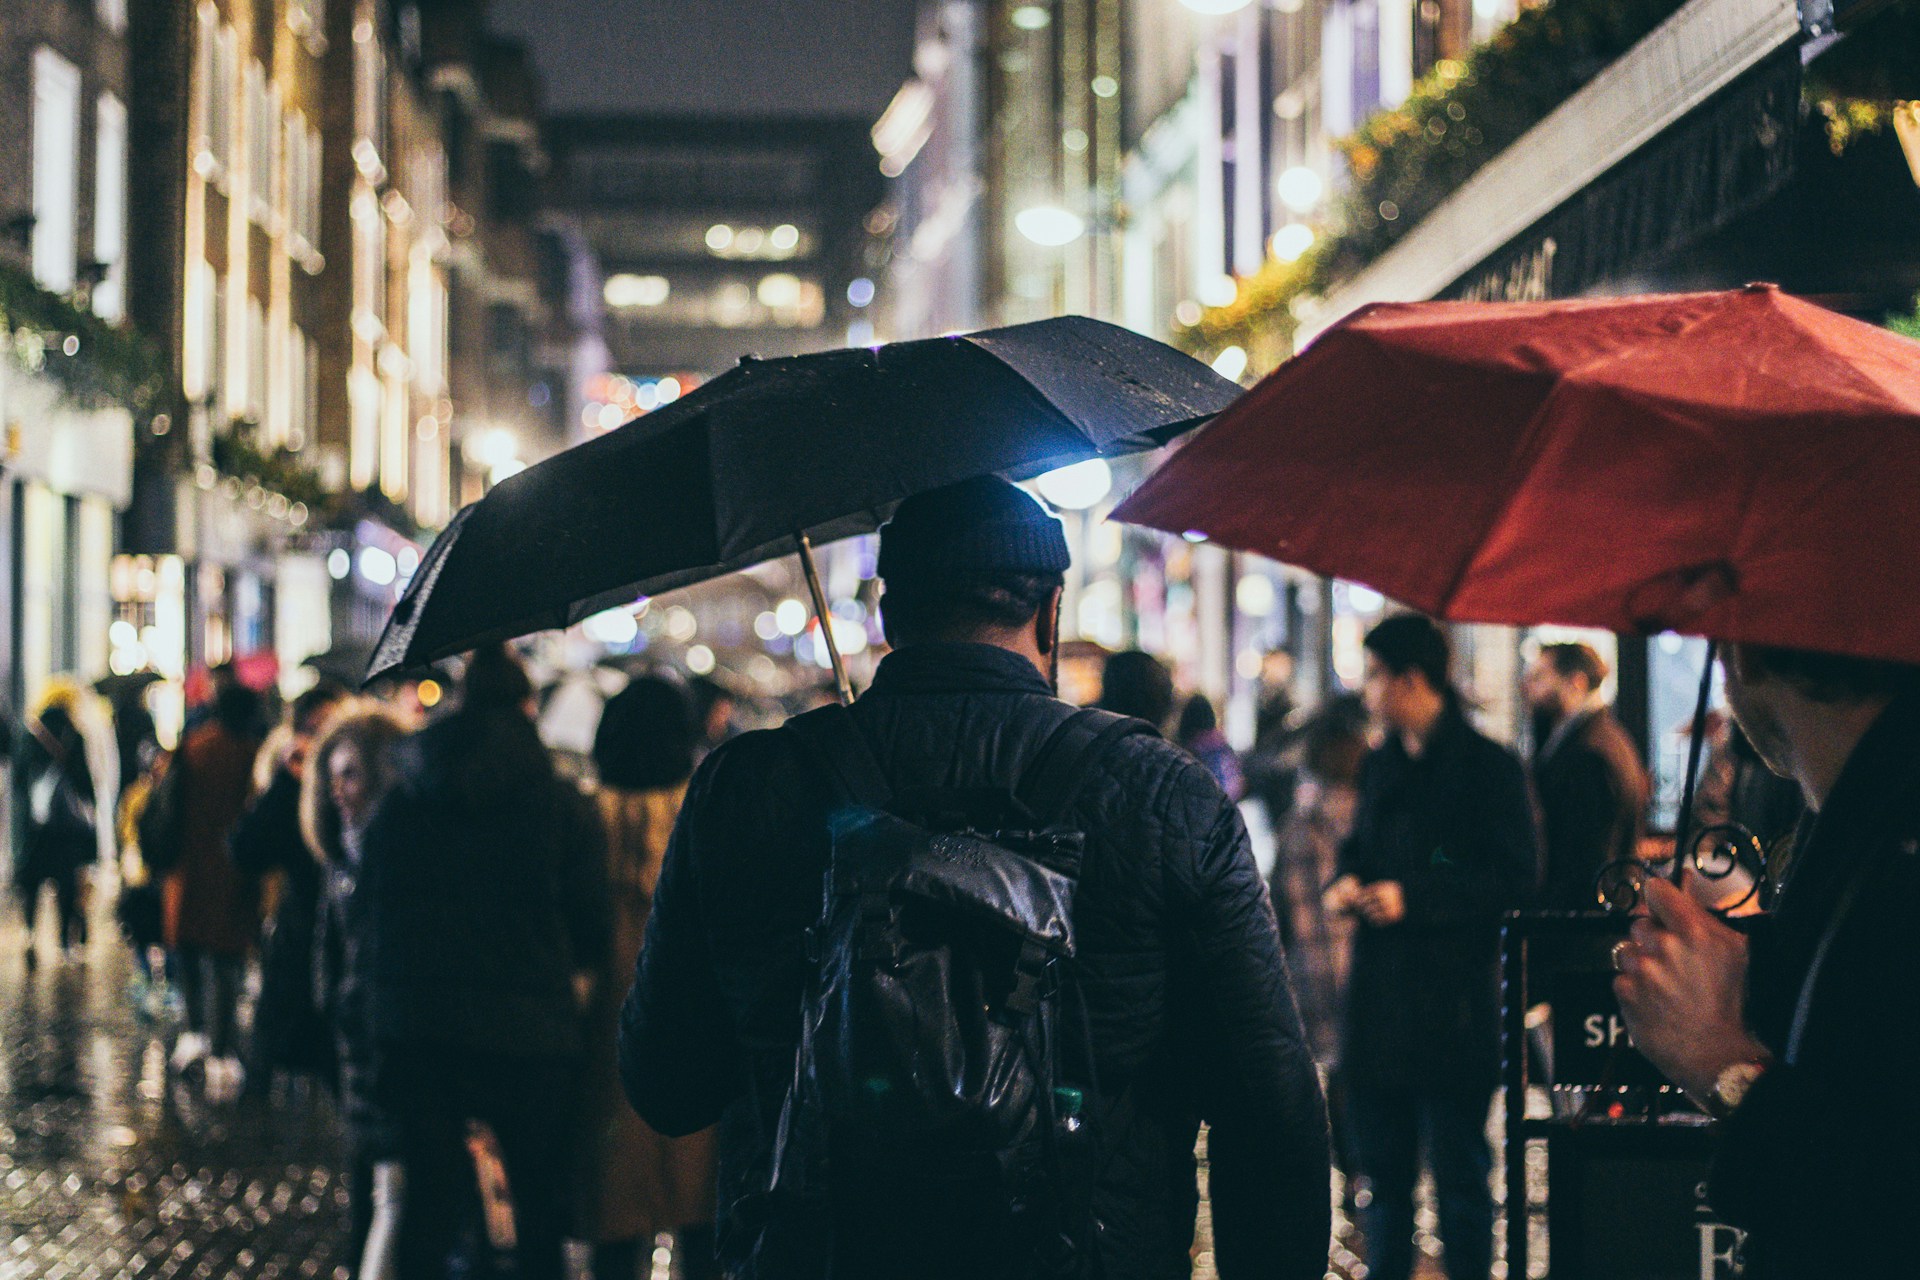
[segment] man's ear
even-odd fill
[[[1034,626],[1034,634],[1037,650],[1043,655],[1052,653],[1057,645],[1059,637],[1059,619],[1063,588],[1054,588],[1044,600],[1036,615]]]

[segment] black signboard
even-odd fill
[[[1631,1044],[1612,989],[1612,971],[1568,969],[1551,974],[1546,987],[1552,1010],[1553,1082],[1556,1086],[1601,1087],[1661,1086],[1668,1082]]]

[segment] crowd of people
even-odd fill
[[[1215,1258],[1224,1276],[1320,1277],[1326,1265],[1328,1166],[1341,1171],[1371,1277],[1405,1280],[1415,1271],[1415,1188],[1430,1169],[1449,1280],[1487,1280],[1495,1267],[1488,1125],[1499,1066],[1497,928],[1509,909],[1593,910],[1601,868],[1641,854],[1650,794],[1638,751],[1606,705],[1607,663],[1586,643],[1544,644],[1526,670],[1527,759],[1476,729],[1441,626],[1414,613],[1389,616],[1367,635],[1361,688],[1301,714],[1281,695],[1263,709],[1253,749],[1236,753],[1204,695],[1181,696],[1168,665],[1138,650],[1107,658],[1095,725],[1053,826],[1073,888],[1073,980],[1084,1031],[1060,1133],[1097,1132],[1102,1163],[1041,1268],[992,1230],[961,1240],[808,1179],[809,1079],[831,1076],[831,1054],[793,1013],[822,998],[817,954],[830,919],[855,775],[910,821],[990,836],[1009,811],[1032,826],[1074,715],[1055,695],[1058,596],[1066,552],[1056,522],[1019,489],[983,480],[908,501],[882,535],[883,619],[891,651],[836,731],[869,757],[859,766],[818,759],[812,731],[732,734],[732,694],[666,670],[640,671],[604,705],[588,760],[560,762],[540,738],[535,683],[505,646],[472,653],[447,704],[429,716],[405,685],[367,696],[322,679],[270,719],[265,697],[223,670],[167,752],[136,697],[115,706],[121,928],[139,965],[135,997],[152,1017],[179,1008],[170,1072],[212,1106],[318,1085],[341,1117],[355,1275],[374,1280],[506,1267],[525,1278],[562,1276],[565,1240],[586,1242],[598,1280],[633,1280],[669,1236],[680,1275],[880,1275],[915,1257],[913,1274],[1182,1275],[1193,1239],[1195,1138],[1206,1122]],[[41,898],[50,895],[64,955],[86,944],[86,872],[103,846],[82,694],[59,685],[11,746],[22,854],[13,874],[32,940]],[[1776,838],[1798,819],[1797,791],[1757,766],[1757,749],[1723,720],[1701,796],[1704,823],[1736,817]],[[1242,811],[1255,805],[1273,836],[1271,868],[1258,870]],[[906,1169],[885,1195],[932,1210],[933,1195]],[[863,1157],[840,1140],[818,1167],[856,1168]]]
[[[501,647],[471,655],[443,715],[426,716],[410,682],[364,696],[323,678],[271,716],[268,697],[223,668],[166,751],[140,698],[114,702],[116,731],[132,724],[120,787],[96,786],[81,726],[88,696],[70,684],[57,684],[11,750],[25,826],[13,881],[27,922],[27,966],[37,966],[40,901],[51,899],[62,963],[84,963],[89,884],[118,884],[117,922],[136,963],[132,999],[143,1017],[177,1029],[167,1063],[172,1084],[213,1107],[330,1096],[341,1126],[354,1274],[371,1278],[491,1272],[561,1277],[566,1239],[591,1243],[594,1275],[625,1279],[646,1273],[663,1232],[675,1236],[680,1273],[698,1278],[713,1250],[712,1138],[666,1140],[644,1126],[620,1097],[613,1057],[615,1013],[633,972],[667,841],[695,762],[727,732],[728,693],[667,674],[639,674],[605,705],[590,762],[563,772],[537,734],[535,689],[518,657]],[[117,790],[117,876],[97,876],[102,805],[112,811]]]

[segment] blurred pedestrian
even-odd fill
[[[396,1260],[401,1277],[443,1276],[466,1210],[476,1199],[476,1162],[469,1152],[469,1131],[483,1150],[497,1149],[512,1197],[513,1253],[521,1280],[554,1280],[561,1275],[566,1189],[572,1164],[569,1125],[581,1070],[586,1005],[609,948],[603,833],[588,798],[558,777],[533,723],[533,688],[517,659],[497,646],[470,658],[457,710],[401,743],[399,778],[368,824],[347,929],[360,945],[347,979],[374,1044],[374,1098],[396,1127],[405,1181]],[[494,1247],[510,1247],[495,1217]]]
[[[698,736],[697,756],[700,760],[737,733],[734,721],[740,700],[731,688],[710,676],[695,676],[688,683]]]
[[[1449,675],[1449,645],[1436,623],[1418,614],[1401,614],[1383,620],[1366,636],[1363,698],[1386,740],[1362,762],[1353,830],[1341,851],[1341,875],[1326,891],[1326,907],[1358,916],[1340,1061],[1358,1159],[1372,1191],[1363,1220],[1370,1274],[1380,1280],[1406,1280],[1412,1271],[1415,1191],[1423,1144],[1434,1176],[1449,1280],[1488,1280],[1493,1258],[1492,1154],[1485,1133],[1499,1073],[1500,1031],[1497,989],[1498,930],[1501,913],[1523,903],[1534,892],[1539,853],[1532,807],[1520,760],[1471,726]]]
[[[204,1088],[209,1101],[226,1101],[237,1095],[245,1080],[239,1056],[237,1013],[246,958],[259,932],[259,878],[236,867],[228,853],[228,840],[252,793],[254,762],[262,744],[260,696],[237,680],[220,683],[212,711],[181,743],[168,769],[181,771],[173,780],[178,826],[177,861],[168,865],[162,891],[164,932],[186,1013],[186,1029],[177,1039],[171,1061],[176,1072],[205,1061]]]
[[[28,721],[13,763],[19,778],[17,792],[25,796],[21,858],[13,876],[26,927],[26,965],[35,968],[38,908],[43,886],[52,886],[59,945],[63,955],[77,956],[86,939],[82,876],[97,856],[98,842],[94,778],[86,757],[87,745],[77,722],[79,691],[63,681],[52,686]]]
[[[114,686],[109,701],[118,765],[118,779],[123,793],[149,770],[160,753],[157,726],[146,701],[152,685],[161,679],[156,673],[139,673]]]
[[[1632,740],[1605,704],[1601,691],[1609,673],[1606,663],[1590,645],[1574,642],[1544,644],[1522,678],[1525,696],[1537,719],[1532,774],[1543,825],[1545,868],[1541,905],[1552,910],[1596,910],[1601,906],[1595,879],[1607,862],[1636,859],[1646,822],[1650,783]]]
[[[1206,771],[1183,752],[1113,716],[1089,719],[1054,697],[1060,596],[1070,554],[1060,524],[1018,487],[987,477],[907,498],[881,534],[882,619],[892,650],[850,710],[826,708],[801,727],[742,735],[710,757],[695,777],[663,867],[636,982],[621,1017],[621,1073],[636,1110],[661,1132],[684,1135],[719,1122],[721,1269],[740,1276],[1026,1276],[1185,1277],[1196,1213],[1194,1147],[1201,1117],[1208,1120],[1215,1255],[1221,1276],[1316,1280],[1326,1274],[1329,1216],[1324,1106],[1289,993],[1276,929],[1238,812]],[[819,950],[823,879],[834,867],[835,928],[853,911],[871,913],[878,946],[890,899],[847,904],[846,882],[890,841],[961,826],[1019,844],[1059,879],[1078,878],[1070,918],[1078,945],[1062,975],[1061,1074],[1043,1096],[1033,1087],[1053,1047],[1016,1056],[1021,1096],[977,1097],[973,1079],[949,1083],[947,1074],[988,1056],[1003,1024],[1042,998],[1028,963],[961,950],[916,952],[892,1004],[846,1014],[870,1036],[943,1036],[946,1058],[914,1057],[947,1108],[990,1135],[963,1140],[922,1110],[923,1083],[878,1074],[820,1102],[810,1087],[852,1069],[859,1046],[802,1039],[798,1010],[831,971]],[[986,874],[958,889],[961,903],[1027,894],[1025,872],[1001,849],[1006,885]],[[1036,841],[1015,791],[1050,812],[1049,796],[1065,799],[1061,826],[1085,838]],[[848,774],[868,779],[858,804],[902,815],[861,819],[842,791]],[[874,956],[841,934],[836,953],[863,976]],[[878,1105],[907,1120],[877,1128],[861,1119]],[[955,995],[971,976],[987,994]],[[952,957],[951,984],[933,962]]]
[[[311,1001],[331,1033],[347,1159],[350,1237],[349,1263],[357,1275],[373,1280],[390,1273],[403,1174],[398,1137],[373,1096],[375,1044],[347,979],[358,970],[359,937],[350,918],[350,905],[360,866],[366,826],[396,777],[395,749],[405,733],[400,717],[377,703],[355,702],[340,706],[313,743],[301,781],[298,818],[304,845],[321,874],[314,924],[309,925]],[[372,1250],[367,1249],[377,1219],[383,1223]],[[371,1267],[361,1265],[369,1251],[381,1260]]]
[[[273,879],[278,886],[272,921],[262,947],[261,985],[252,1020],[248,1076],[249,1088],[265,1091],[276,1071],[329,1082],[333,1075],[333,1033],[314,1001],[314,937],[322,885],[322,868],[303,839],[300,813],[302,782],[313,744],[348,696],[345,687],[324,680],[294,699],[281,732],[262,751],[269,779],[235,827],[229,846],[235,866],[245,875]]]
[[[1648,910],[1614,953],[1616,993],[1635,1047],[1713,1117],[1714,1157],[1705,1188],[1717,1217],[1746,1233],[1743,1274],[1751,1280],[1783,1280],[1845,1273],[1875,1277],[1913,1274],[1910,1209],[1920,1196],[1920,1101],[1912,1086],[1912,1065],[1920,1055],[1920,856],[1920,667],[1755,645],[1732,645],[1723,662],[1728,705],[1763,760],[1800,786],[1813,819],[1801,827],[1790,875],[1773,910],[1747,936],[1719,921],[1680,889],[1656,878],[1645,885]]]
[[[1298,742],[1304,727],[1295,723],[1296,706],[1289,688],[1281,683],[1262,696],[1257,712],[1253,745],[1241,760],[1246,796],[1264,806],[1269,829],[1277,832],[1285,822],[1295,798],[1297,777]]]
[[[1303,761],[1295,775],[1295,796],[1275,837],[1275,861],[1269,883],[1307,1040],[1327,1085],[1336,1162],[1347,1175],[1350,1199],[1356,1165],[1342,1108],[1345,1094],[1339,1077],[1339,1053],[1355,919],[1349,912],[1329,912],[1321,902],[1324,891],[1339,875],[1340,850],[1353,828],[1360,765],[1368,749],[1366,710],[1360,698],[1349,695],[1333,698],[1302,726]]]
[[[715,1204],[713,1131],[671,1139],[654,1132],[632,1111],[621,1092],[614,1047],[619,1008],[634,975],[664,854],[691,776],[700,735],[695,703],[678,681],[642,675],[606,704],[594,742],[593,759],[599,782],[597,801],[607,836],[607,869],[614,919],[609,963],[597,981],[588,1039],[587,1141],[584,1145],[583,1234],[594,1245],[593,1280],[638,1280],[642,1259],[659,1233],[674,1233],[677,1273],[691,1280],[711,1274]]]
[[[1183,705],[1176,734],[1177,743],[1205,766],[1229,798],[1237,802],[1244,792],[1244,782],[1238,755],[1219,726],[1216,712],[1210,700],[1203,693],[1190,696]]]
[[[1175,688],[1172,674],[1159,658],[1140,650],[1126,650],[1109,655],[1103,666],[1101,692],[1097,707],[1144,721],[1163,734],[1170,729],[1175,701]]]

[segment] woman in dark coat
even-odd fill
[[[322,876],[321,868],[302,836],[300,817],[302,779],[313,743],[347,695],[342,687],[324,682],[294,700],[287,720],[285,742],[267,785],[235,827],[229,848],[236,868],[253,877],[278,876],[279,892],[272,925],[263,947],[261,987],[254,1013],[248,1075],[249,1088],[265,1089],[276,1069],[329,1081],[333,1074],[332,1032],[314,1001],[313,947]]]
[[[56,697],[30,723],[15,766],[23,783],[25,827],[21,858],[14,877],[26,924],[26,962],[31,969],[37,960],[34,942],[41,885],[52,882],[57,907],[60,945],[63,952],[85,942],[85,923],[80,901],[80,873],[97,856],[94,783],[85,756],[85,742],[74,720],[69,699]]]
[[[346,980],[356,940],[348,931],[347,912],[357,878],[366,826],[394,779],[394,749],[405,733],[400,718],[379,704],[352,704],[340,709],[315,743],[301,784],[299,827],[317,879],[315,915],[308,927],[310,1000],[332,1033],[347,1156],[351,1242],[348,1257],[357,1275],[384,1275],[383,1268],[361,1266],[380,1206],[375,1183],[395,1186],[392,1208],[397,1212],[397,1138],[372,1097],[374,1047],[363,1023],[355,1018]],[[391,1240],[391,1226],[378,1239]]]
[[[596,984],[589,1025],[582,1209],[582,1233],[595,1245],[594,1280],[634,1280],[642,1252],[660,1232],[676,1234],[677,1271],[692,1280],[710,1273],[713,1253],[715,1155],[712,1130],[681,1139],[664,1138],[642,1122],[623,1098],[614,1048],[619,1009],[636,967],[665,851],[691,776],[700,738],[693,701],[681,684],[658,677],[640,677],[605,705],[592,754],[600,785],[596,799],[606,833],[607,872],[613,912],[611,950]]]

